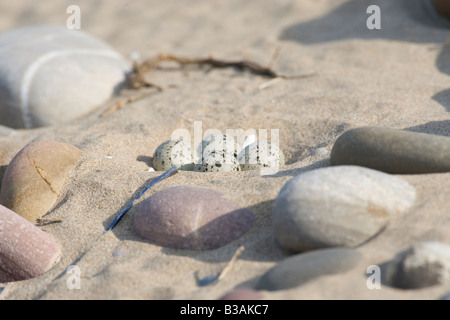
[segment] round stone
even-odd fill
[[[328,275],[342,273],[353,269],[359,262],[362,256],[357,250],[349,248],[334,248],[330,249],[323,249],[301,254],[298,254],[285,259],[266,272],[259,281],[256,287],[257,290],[266,290],[270,291],[283,290],[297,287],[309,281],[324,275]]]
[[[393,261],[388,262],[384,268],[385,280],[388,285],[403,289],[417,289],[440,284],[450,284],[450,245],[438,242],[423,242],[414,245],[410,248],[398,254]]]
[[[201,159],[200,163],[195,165],[194,171],[201,172],[223,172],[242,171],[239,163],[235,156],[235,153],[229,153],[222,151],[217,151],[212,150],[212,151],[203,155]]]
[[[366,241],[381,231],[387,224],[391,215],[405,212],[413,205],[416,197],[415,188],[402,179],[370,169],[356,166],[337,166],[317,169],[300,174],[287,182],[282,188],[273,204],[272,219],[276,238],[280,245],[286,249],[296,252],[338,246],[353,247]]]
[[[218,192],[212,190],[195,188],[184,186],[179,186],[160,191],[139,204],[135,213],[133,222],[134,228],[140,236],[161,246],[179,249],[206,250],[214,249],[225,245],[245,234],[254,225],[255,215],[249,210],[241,207],[237,204],[226,199]]]
[[[250,170],[265,169],[273,169],[277,171],[279,168],[285,164],[285,157],[283,153],[279,147],[266,141],[260,141],[251,144],[244,148],[239,154],[237,158],[241,166],[242,171]]]
[[[23,148],[12,160],[8,166],[4,175],[0,192],[0,204],[4,205],[31,222],[35,222],[39,218],[46,214],[54,205],[61,191],[69,173],[74,167],[81,153],[79,149],[71,145],[55,141],[38,141],[30,144]]]
[[[0,124],[16,128],[31,128],[56,124],[73,120],[85,115],[110,98],[123,85],[130,66],[116,51],[102,41],[80,30],[69,30],[65,26],[27,26],[0,33]]]
[[[61,251],[60,247],[53,237],[18,215],[0,204],[0,283],[23,280],[38,276],[50,270],[59,260]]]
[[[332,165],[355,165],[362,166],[390,173],[399,174],[410,174],[427,173],[450,172],[450,137],[414,132],[388,128],[374,127],[364,127],[350,130],[346,132],[337,139],[332,149],[330,159]]]
[[[175,165],[178,169],[182,170],[191,171],[194,169],[194,155],[190,145],[182,140],[170,140],[161,144],[155,151],[153,157],[152,163],[155,170],[160,171],[165,171],[169,169]]]

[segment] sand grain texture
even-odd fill
[[[377,1],[382,13],[382,30],[368,30],[366,9],[373,1],[357,0],[207,1],[191,1],[188,6],[176,1],[91,1],[21,0],[12,2],[0,2],[0,30],[42,23],[66,24],[66,7],[73,4],[81,6],[81,29],[104,40],[125,57],[137,50],[144,59],[166,52],[187,57],[208,57],[235,60],[246,58],[267,66],[277,46],[282,49],[271,67],[282,75],[317,73],[312,77],[267,83],[270,79],[231,69],[207,70],[194,67],[155,70],[147,74],[148,79],[165,89],[161,93],[149,88],[147,97],[136,101],[105,117],[99,116],[124,98],[144,92],[125,91],[87,116],[65,125],[29,130],[21,130],[0,139],[0,175],[17,152],[31,141],[41,139],[64,141],[83,151],[66,187],[62,190],[55,206],[46,217],[63,221],[45,226],[45,230],[61,242],[62,254],[59,264],[41,277],[10,284],[2,299],[217,299],[237,287],[254,287],[265,272],[289,255],[276,244],[271,223],[271,206],[279,191],[288,180],[302,172],[329,165],[330,152],[334,142],[346,130],[363,126],[380,126],[450,136],[450,51],[442,46],[450,30],[436,27],[419,5],[420,1]],[[99,241],[100,237],[119,211],[125,207],[150,178],[158,176],[161,172],[148,172],[153,153],[162,142],[169,140],[175,129],[187,129],[194,141],[194,124],[201,120],[201,131],[207,136],[206,129],[243,129],[269,129],[279,129],[279,144],[287,163],[273,176],[261,176],[258,171],[205,173],[181,171],[148,191],[142,200],[170,187],[183,185],[219,191],[228,199],[254,212],[257,221],[251,231],[238,240],[220,248],[203,252],[162,248],[141,239],[133,230],[132,220],[135,209],[131,209],[115,228]],[[380,290],[369,290],[366,284],[368,267],[389,261],[399,252],[420,241],[450,242],[449,226],[450,173],[401,176],[417,189],[417,201],[407,214],[393,218],[381,234],[356,249],[363,255],[358,266],[344,274],[322,276],[293,289],[262,293],[265,299],[437,299],[450,290],[448,283],[418,290],[401,290],[384,284]],[[198,287],[195,276],[205,277],[222,269],[242,243],[245,250],[224,279],[212,286]],[[81,289],[68,289],[66,268],[76,262],[80,272]]]

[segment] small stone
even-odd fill
[[[317,169],[300,174],[287,182],[280,191],[273,205],[272,218],[276,239],[283,248],[296,252],[337,246],[352,247],[363,243],[381,231],[387,224],[391,215],[403,213],[409,209],[414,203],[416,195],[415,188],[402,179],[391,175],[366,168],[354,166],[338,166]]]
[[[349,248],[334,248],[330,249],[323,249],[295,255],[285,259],[266,272],[261,278],[256,287],[257,290],[266,290],[270,291],[283,290],[297,287],[309,281],[321,276],[343,273],[352,269],[358,264],[362,256],[357,250]]]
[[[0,124],[16,128],[31,128],[57,124],[76,119],[87,114],[114,95],[125,82],[126,74],[130,69],[129,64],[114,50],[102,41],[80,30],[69,30],[65,26],[27,26],[0,33]]]
[[[263,297],[261,293],[253,289],[249,288],[236,288],[219,298],[219,300],[259,300],[263,299]]]
[[[43,274],[51,269],[59,260],[61,251],[59,246],[52,236],[51,236],[4,206],[0,205],[0,283],[23,280],[35,277]]]
[[[440,284],[450,284],[450,245],[438,242],[423,242],[417,244],[406,250],[398,254],[394,260],[386,264],[384,272],[386,275],[386,280],[387,284],[403,289],[417,289]]]
[[[195,188],[184,186],[179,186],[160,191],[139,204],[135,212],[133,224],[138,235],[161,246],[179,249],[204,250],[216,249],[229,243],[245,234],[254,225],[255,215],[249,210],[241,207],[237,204],[226,199],[218,192],[212,190]]]
[[[79,149],[69,144],[53,141],[38,141],[30,144],[23,148],[12,160],[6,170],[2,183],[0,193],[0,204],[4,205],[31,222],[35,222],[39,218],[46,214],[54,205],[65,182],[69,173],[74,167],[81,153]]]
[[[394,174],[408,174],[429,173],[450,172],[450,137],[414,132],[388,128],[374,127],[364,127],[350,130],[341,135],[336,141],[332,149],[330,159],[332,165],[355,165],[362,166]]]
[[[212,152],[204,154],[201,159],[200,163],[195,165],[194,171],[199,172],[224,172],[241,171],[240,164],[236,158],[234,153],[229,153],[221,151],[212,151]]]
[[[158,147],[154,153],[152,162],[153,168],[157,171],[165,171],[169,169],[174,165],[180,170],[192,171],[194,168],[194,155],[190,145],[182,140],[170,140],[163,143]]]
[[[277,145],[270,143],[266,141],[260,141],[251,144],[244,148],[239,154],[237,158],[241,166],[242,171],[250,170],[254,170],[261,169],[271,175],[272,170],[274,174],[279,168],[285,164],[285,157],[283,153]]]

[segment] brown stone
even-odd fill
[[[2,183],[2,187],[0,193],[0,203],[32,222],[46,214],[54,205],[67,177],[68,173],[72,170],[80,155],[81,151],[77,148],[69,144],[53,141],[38,141],[30,144],[23,148],[13,159],[7,168]]]

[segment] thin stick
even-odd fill
[[[129,78],[133,87],[138,88],[146,85],[146,81],[143,74],[156,67],[162,62],[166,62],[168,61],[175,62],[183,66],[188,65],[207,65],[213,68],[228,68],[232,67],[242,71],[247,71],[253,74],[271,78],[294,79],[298,79],[312,76],[313,74],[290,76],[281,75],[274,71],[268,67],[264,67],[252,61],[246,60],[228,61],[217,59],[211,57],[207,58],[192,59],[183,57],[176,56],[171,54],[162,54],[152,59],[146,60],[139,65],[135,63],[133,70]],[[278,54],[278,51],[276,51],[272,60],[276,58]]]
[[[152,93],[148,92],[141,95],[137,95],[130,97],[124,99],[120,101],[111,107],[106,111],[101,114],[100,117],[105,117],[112,113],[121,109],[126,105],[133,102],[140,100],[150,95]]]
[[[154,180],[140,192],[140,194],[135,198],[132,201],[128,206],[118,213],[116,217],[110,225],[106,230],[106,232],[112,230],[122,218],[131,208],[136,200],[140,199],[144,193],[157,183],[166,178],[178,172],[175,165],[168,170]]]
[[[268,68],[271,68],[275,62],[278,57],[281,50],[281,46],[277,46],[273,55],[272,56],[271,60],[268,65]]]
[[[236,251],[232,258],[219,275],[217,280],[219,280],[223,279],[226,275],[232,268],[234,264],[237,259],[241,254],[244,250],[245,248],[242,244]]]

